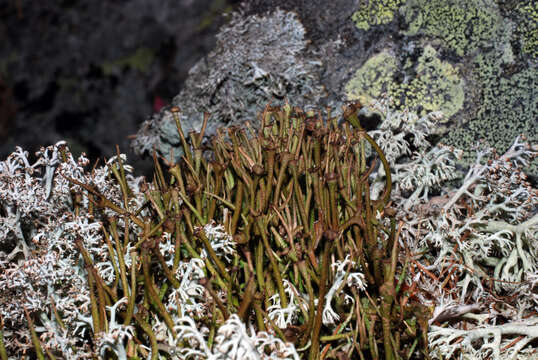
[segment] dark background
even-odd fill
[[[297,12],[314,47],[339,34],[351,44],[357,29],[348,20],[354,0],[206,0],[55,0],[39,1],[17,0],[0,0],[0,160],[5,159],[18,145],[32,154],[40,148],[65,139],[76,157],[83,151],[93,161],[115,155],[115,144],[119,145],[121,152],[127,154],[129,163],[134,166],[136,174],[151,175],[152,160],[140,158],[131,151],[129,136],[135,134],[143,120],[171,101],[181,90],[190,68],[214,48],[218,29],[229,20],[231,11],[241,11],[245,16],[264,13],[278,8]]]
[[[190,68],[214,47],[216,32],[227,19],[222,15],[237,8],[239,0],[123,0],[119,1],[71,0],[26,1],[22,0],[0,0],[0,159],[4,160],[18,145],[32,154],[40,148],[66,139],[75,155],[84,151],[91,160],[112,156],[118,143],[121,152],[127,153],[129,163],[134,165],[137,174],[150,173],[151,161],[138,158],[130,149],[128,135],[135,134],[144,119],[172,99],[180,90]]]

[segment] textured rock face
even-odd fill
[[[492,0],[476,0],[468,1],[382,0],[356,3],[342,0],[324,4],[319,2],[255,0],[244,6],[245,12],[221,32],[217,46],[206,60],[193,67],[187,86],[173,101],[184,110],[184,121],[188,128],[199,128],[203,111],[216,110],[215,122],[224,124],[250,118],[255,115],[251,109],[256,95],[265,100],[289,98],[301,105],[305,98],[338,108],[343,101],[358,99],[367,102],[386,93],[391,96],[396,106],[424,114],[431,111],[442,111],[446,117],[436,125],[436,133],[441,141],[469,152],[479,139],[485,139],[500,152],[505,151],[518,134],[523,133],[531,140],[538,140],[537,125],[538,112],[535,92],[537,76],[536,5],[531,1],[498,3]],[[165,112],[146,122],[138,137],[146,143],[157,144],[163,154],[179,144]],[[277,6],[295,13],[273,12]],[[529,171],[538,175],[536,164],[531,164]],[[147,150],[140,141],[134,145],[140,150]],[[272,41],[278,33],[279,41]],[[470,158],[464,154],[463,162]]]
[[[363,97],[374,97],[384,91],[391,95],[397,105],[407,106],[414,110],[440,110],[445,114],[448,124],[437,129],[442,141],[465,150],[464,160],[469,161],[469,152],[479,139],[483,139],[501,152],[505,151],[518,134],[523,133],[532,140],[538,140],[537,123],[538,111],[535,92],[537,76],[537,63],[536,20],[536,5],[526,1],[512,4],[490,0],[457,1],[439,1],[408,0],[404,1],[372,1],[376,6],[359,5],[353,17],[361,35],[366,36],[377,29],[383,29],[395,35],[380,53],[372,56],[361,64],[353,77],[346,84],[346,95],[357,98],[359,89]],[[529,171],[535,175],[538,171],[536,164],[531,164]],[[392,16],[381,16],[390,10]],[[376,61],[383,66],[372,66]],[[387,50],[393,54],[389,59]]]

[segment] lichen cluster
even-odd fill
[[[361,67],[357,70],[355,74],[345,87],[349,99],[358,99],[366,103],[378,98],[384,93],[393,98],[394,105],[400,108],[406,108],[421,115],[434,111],[442,111],[448,118],[462,109],[464,100],[464,84],[458,73],[458,69],[449,63],[440,60],[436,51],[432,46],[427,45],[423,50],[415,63],[408,59],[401,65],[397,57],[387,50],[372,57]]]
[[[523,69],[513,74],[502,76],[501,69],[490,56],[480,56],[475,59],[479,73],[476,85],[480,85],[483,102],[481,107],[473,118],[465,125],[455,129],[446,135],[443,140],[446,143],[462,149],[471,149],[478,139],[483,139],[500,152],[506,151],[511,146],[511,140],[521,133],[525,134],[531,139],[538,139],[538,128],[537,124],[538,106],[534,90],[538,85],[538,71],[533,68]],[[536,162],[532,162],[526,170],[531,174],[538,174],[538,168]],[[464,160],[468,163],[472,158],[472,152],[467,152],[464,156]]]
[[[449,1],[437,0],[433,1],[419,0],[408,0],[400,10],[408,27],[404,34],[410,36],[421,34],[433,38],[440,39],[445,47],[460,56],[471,54],[481,47],[489,47],[491,39],[496,38],[498,32],[503,30],[503,20],[495,3],[489,0],[479,0],[465,1],[453,0]]]
[[[520,15],[520,17],[517,28],[517,32],[521,35],[521,46],[522,52],[529,54],[536,62],[538,59],[538,5],[533,1],[520,1],[516,9]]]
[[[443,135],[442,141],[462,149],[470,149],[479,139],[483,139],[500,151],[506,151],[517,134],[524,133],[532,139],[537,139],[536,124],[538,113],[534,94],[536,86],[536,6],[533,1],[513,2],[496,2],[488,0],[457,1],[437,1],[408,0],[397,5],[380,1],[369,2],[369,8],[382,8],[379,13],[389,12],[401,15],[397,22],[398,31],[402,38],[397,40],[387,38],[382,50],[371,56],[353,72],[346,85],[346,92],[349,99],[356,99],[360,94],[366,102],[385,93],[392,97],[396,106],[404,106],[415,112],[443,111],[446,123],[437,128],[438,134]],[[374,31],[379,24],[371,18],[368,26],[357,24],[359,29]],[[462,161],[465,166],[471,165],[473,153],[468,151],[463,156]],[[534,175],[538,174],[536,164],[531,164],[527,171]]]
[[[9,357],[92,359],[292,359],[380,358],[443,359],[445,354],[460,356],[488,355],[497,360],[507,356],[531,356],[537,338],[538,236],[538,191],[530,185],[521,169],[538,155],[538,148],[519,135],[507,152],[500,156],[481,145],[476,162],[461,182],[453,187],[459,175],[455,163],[461,151],[445,145],[432,146],[428,139],[441,115],[438,111],[421,117],[411,112],[392,109],[386,97],[370,105],[383,117],[378,129],[365,132],[358,119],[359,103],[346,106],[343,119],[289,106],[265,106],[257,131],[249,124],[220,130],[206,143],[202,142],[209,116],[205,115],[201,133],[183,133],[179,108],[170,109],[184,152],[177,164],[154,156],[156,174],[150,183],[134,176],[121,153],[88,172],[84,155],[76,162],[64,142],[40,150],[34,163],[21,148],[0,164],[0,360]]]
[[[319,79],[320,61],[305,54],[308,43],[305,30],[295,13],[278,10],[271,14],[244,18],[239,14],[235,14],[228,25],[222,28],[218,35],[215,49],[192,68],[183,90],[172,100],[172,105],[182,107],[181,120],[186,132],[193,130],[199,131],[202,124],[202,114],[205,110],[213,115],[206,129],[206,134],[214,134],[217,128],[224,125],[241,124],[250,119],[255,118],[258,109],[274,99],[291,98],[299,106],[308,106],[313,103],[318,103],[325,93]],[[141,153],[156,151],[163,156],[170,159],[172,149],[177,161],[182,152],[174,121],[166,109],[147,120],[142,126],[133,144],[135,151]]]
[[[405,0],[382,0],[378,1],[361,1],[356,12],[352,16],[352,20],[360,30],[369,30],[371,26],[386,24],[390,23],[394,18],[394,13],[397,11],[401,4],[405,3]]]

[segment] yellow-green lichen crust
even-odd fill
[[[442,40],[444,46],[460,56],[471,54],[481,46],[491,46],[491,41],[499,36],[504,29],[503,20],[495,3],[489,0],[409,0],[401,7],[400,12],[404,17],[409,29],[403,33],[410,36],[423,35]]]
[[[517,6],[517,10],[519,17],[519,23],[517,28],[517,32],[520,38],[522,52],[529,55],[533,60],[538,60],[538,2],[534,1],[523,1]]]
[[[384,51],[368,59],[355,73],[345,86],[348,99],[359,99],[366,103],[386,92],[394,101],[397,106],[422,114],[428,111],[442,110],[446,118],[458,124],[443,136],[441,141],[465,150],[464,163],[470,163],[474,158],[473,147],[479,139],[484,139],[500,153],[506,151],[517,135],[524,134],[535,144],[538,140],[538,104],[536,93],[538,82],[538,2],[531,0],[500,2],[492,0],[407,0],[395,2],[374,1],[360,7],[353,19],[359,28],[364,29],[393,21],[399,12],[404,29],[401,34],[409,37],[403,39],[404,45],[396,40],[394,52]],[[525,170],[538,176],[538,160]],[[419,57],[413,49],[423,45],[423,51]],[[453,116],[462,108],[465,99],[465,110],[458,113],[463,117]],[[436,133],[443,133],[446,129],[438,129]]]
[[[482,92],[482,103],[475,117],[468,121],[468,123],[449,132],[443,138],[444,143],[466,150],[463,160],[467,163],[474,160],[474,151],[470,151],[479,139],[484,139],[501,154],[507,150],[518,135],[523,134],[533,143],[538,142],[538,103],[536,91],[538,87],[538,69],[531,66],[511,75],[503,74],[499,64],[499,60],[492,55],[478,55],[474,62],[480,76],[478,84]],[[533,174],[538,175],[538,161],[535,160],[526,171]]]
[[[396,107],[405,107],[421,115],[434,111],[442,111],[447,119],[463,108],[464,99],[464,82],[458,75],[458,69],[449,63],[440,60],[435,49],[431,45],[426,45],[421,55],[416,62],[407,62],[402,66],[404,81],[398,82],[395,76],[399,68],[399,61],[388,51],[384,51],[372,57],[360,68],[346,85],[346,93],[349,100],[359,100],[366,104],[386,93],[392,98]]]
[[[380,97],[382,93],[386,92],[391,85],[395,73],[398,68],[398,60],[388,51],[384,51],[367,60],[363,66],[356,71],[354,75],[346,85],[346,92],[348,100],[359,100],[365,104],[369,103],[372,99],[376,99]]]
[[[360,1],[359,8],[352,16],[352,20],[359,29],[368,30],[372,26],[386,24],[390,23],[394,18],[394,14],[405,0],[374,0],[370,1]]]

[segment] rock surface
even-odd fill
[[[231,24],[221,29],[215,49],[192,69],[187,85],[172,103],[183,109],[183,124],[190,129],[199,129],[203,111],[211,111],[214,127],[253,118],[261,103],[253,100],[253,93],[261,100],[288,101],[302,105],[307,101],[339,108],[343,102],[358,99],[365,103],[386,93],[392,97],[395,106],[422,114],[433,111],[442,111],[446,117],[436,125],[436,140],[465,150],[464,162],[472,158],[474,145],[482,138],[501,153],[506,150],[518,134],[523,133],[532,141],[538,141],[538,103],[536,94],[538,71],[537,6],[533,1],[497,2],[493,0],[449,1],[404,0],[352,1],[292,1],[254,0],[243,5],[243,14],[237,14]],[[169,154],[171,148],[179,146],[166,109],[146,122],[138,136],[146,143],[154,143],[163,155]],[[266,41],[272,34],[279,34],[280,42]],[[527,171],[537,176],[536,160]],[[133,144],[139,150],[149,150],[138,140]]]

